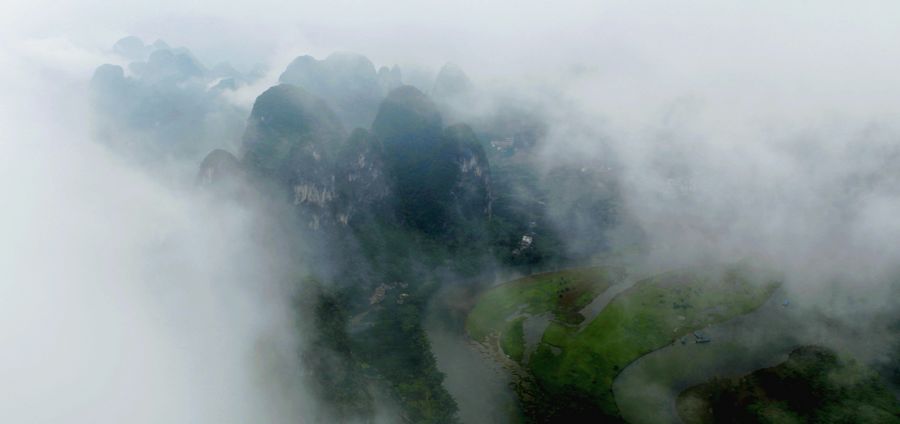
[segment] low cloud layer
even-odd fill
[[[0,231],[4,235],[0,250],[0,337],[6,346],[0,356],[3,398],[0,419],[7,422],[49,423],[142,422],[298,422],[300,411],[312,408],[297,381],[298,330],[289,302],[287,254],[267,235],[265,215],[252,207],[199,196],[190,186],[163,183],[89,140],[81,103],[65,99],[85,99],[86,80],[61,77],[54,67],[26,58],[7,61],[3,87],[18,103],[15,109],[4,108],[0,149],[5,205],[0,215]]]
[[[448,3],[436,6],[411,2],[330,4],[257,2],[250,6],[170,1],[141,5],[86,1],[63,5],[14,3],[0,20],[3,49],[0,56],[0,187],[6,198],[0,214],[0,338],[7,347],[0,351],[0,420],[14,422],[295,422],[316,407],[293,374],[299,339],[286,282],[298,272],[287,252],[274,249],[265,213],[245,204],[224,203],[196,195],[182,173],[174,182],[150,174],[91,141],[86,86],[96,65],[120,61],[107,46],[128,33],[190,47],[207,64],[230,60],[244,72],[259,62],[267,66],[267,76],[228,95],[234,106],[247,108],[296,55],[348,50],[368,54],[377,65],[412,64],[434,71],[447,60],[459,64],[488,97],[513,93],[539,110],[549,128],[540,155],[548,169],[559,163],[600,164],[616,177],[631,224],[640,228],[654,260],[672,267],[708,260],[757,259],[787,273],[792,289],[839,316],[857,316],[859,309],[896,315],[893,299],[900,232],[900,146],[900,100],[897,4],[889,2],[786,4],[782,2],[571,2],[550,7],[544,2]],[[854,292],[855,304],[833,294]],[[493,100],[472,109],[490,112]]]

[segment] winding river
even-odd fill
[[[680,392],[691,386],[705,382],[714,377],[743,375],[758,369],[776,365],[787,359],[787,354],[799,345],[816,344],[847,352],[847,335],[839,336],[835,329],[810,324],[810,311],[784,302],[792,296],[779,288],[761,307],[750,313],[701,330],[712,342],[699,344],[690,336],[643,356],[624,369],[614,381],[613,391],[623,419],[631,423],[680,423],[676,408],[676,400]],[[516,394],[510,387],[516,378],[499,363],[489,359],[490,355],[458,331],[446,326],[447,321],[440,318],[449,306],[439,301],[431,306],[425,326],[439,367],[446,375],[445,386],[459,403],[461,421],[468,423],[508,422],[516,409]],[[641,276],[632,274],[597,297],[581,311],[587,323],[594,319],[614,297],[633,285]]]
[[[684,344],[679,341],[646,355],[634,362],[621,372],[613,384],[614,394],[622,416],[630,423],[681,423],[675,407],[678,394],[688,387],[708,381],[714,377],[739,376],[759,369],[776,365],[786,360],[789,352],[799,345],[814,344],[835,347],[835,333],[809,324],[809,315],[799,308],[784,304],[787,294],[780,288],[768,300],[765,304],[753,312],[703,329],[703,333],[713,341],[709,343],[696,344],[691,336],[686,339]]]

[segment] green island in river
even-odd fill
[[[581,268],[529,276],[500,285],[484,293],[467,318],[466,329],[474,340],[502,353],[519,368],[531,384],[517,386],[525,407],[537,421],[558,420],[577,421],[587,416],[621,419],[612,390],[613,379],[629,364],[644,355],[674,342],[702,341],[702,328],[751,312],[764,303],[778,286],[778,279],[770,272],[738,265],[692,268],[667,272],[638,281],[617,295],[592,319],[586,318],[580,311],[612,286],[627,281],[626,271],[613,267]],[[534,346],[527,342],[528,320],[547,320]]]

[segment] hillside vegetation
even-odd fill
[[[777,366],[756,371],[743,377],[718,379],[685,390],[678,398],[677,407],[679,415],[687,424],[729,422],[756,423],[802,423],[806,422],[839,423],[863,422],[870,423],[900,423],[900,404],[873,371],[857,363],[841,358],[830,350],[815,346],[805,346],[792,351],[788,360]]]

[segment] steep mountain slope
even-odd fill
[[[300,56],[293,61],[280,76],[279,82],[296,85],[325,100],[348,128],[368,128],[371,124],[376,109],[386,92],[385,85],[392,85],[392,79],[399,79],[399,68],[397,73],[388,72],[380,77],[372,62],[365,56],[353,53],[335,53],[322,60],[318,60],[310,56]]]
[[[396,195],[397,211],[402,220],[415,228],[430,234],[443,234],[461,220],[476,218],[482,220],[489,218],[491,198],[489,166],[485,155],[473,132],[465,124],[443,129],[443,121],[434,103],[416,88],[409,86],[402,86],[392,91],[381,105],[373,125],[373,132],[383,141],[386,155],[386,166]]]

